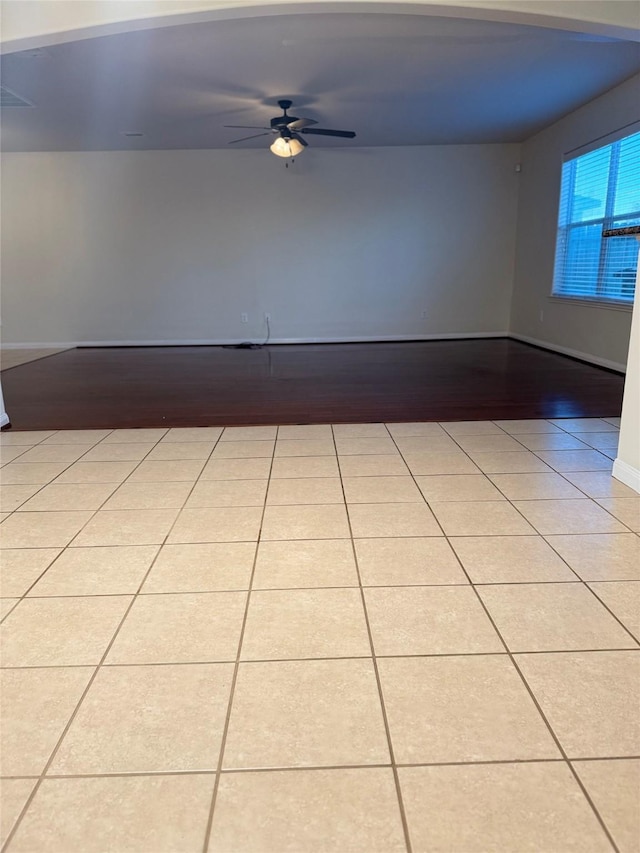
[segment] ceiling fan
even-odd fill
[[[293,157],[301,153],[308,144],[300,134],[312,134],[345,138],[352,138],[356,136],[355,132],[311,127],[317,124],[315,120],[307,118],[300,118],[288,115],[286,111],[292,107],[292,100],[279,100],[278,105],[283,111],[283,115],[272,118],[269,127],[261,126],[249,126],[227,125],[227,128],[259,129],[264,133],[255,134],[230,141],[228,144],[233,144],[262,136],[273,134],[278,136],[269,149],[276,155],[282,157]]]

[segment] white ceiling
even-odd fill
[[[286,96],[295,102],[291,113],[317,120],[319,126],[356,131],[356,140],[306,137],[312,147],[413,145],[520,141],[640,70],[640,44],[584,34],[521,25],[417,15],[331,12],[299,15],[280,15],[165,27],[73,42],[2,56],[2,85],[34,105],[2,110],[3,149],[9,151],[227,148],[229,141],[246,134],[223,128],[225,124],[265,125],[279,111],[275,101]],[[237,148],[264,148],[272,141],[267,136],[238,144]],[[144,132],[142,137],[125,137],[127,131]]]

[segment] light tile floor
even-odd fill
[[[540,853],[640,850],[639,640],[640,634],[640,497],[609,476],[617,439],[618,419],[488,422],[133,430],[7,432],[0,434],[2,491],[2,834],[10,853],[164,853],[285,853],[426,851]]]

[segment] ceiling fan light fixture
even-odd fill
[[[292,158],[298,155],[304,150],[304,146],[297,140],[293,138],[289,139],[279,136],[270,147],[271,152],[277,156],[285,158]]]

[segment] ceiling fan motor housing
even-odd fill
[[[298,121],[297,117],[291,116],[282,116],[270,119],[270,125],[272,129],[286,129],[289,122]]]

